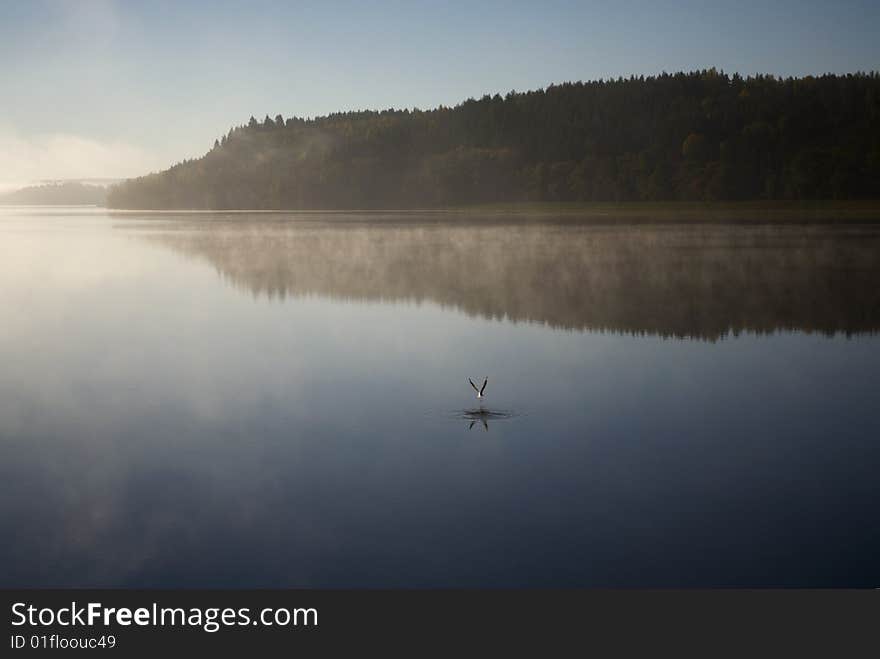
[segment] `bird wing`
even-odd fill
[[[486,387],[488,382],[488,378],[486,377],[484,380],[484,381],[481,388],[480,387],[479,393],[482,395]]]
[[[474,383],[469,377],[468,380],[470,384],[475,391],[479,393],[480,391]]]

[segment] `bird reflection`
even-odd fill
[[[488,432],[489,428],[487,419],[485,417],[481,417],[480,420],[484,429],[484,431]],[[468,427],[469,430],[473,429],[473,428],[477,421],[477,419],[473,419],[470,423]]]
[[[472,430],[475,427],[482,427],[484,432],[488,432],[489,428],[489,420],[499,420],[513,418],[514,414],[507,411],[490,410],[482,407],[476,409],[464,410],[459,414],[460,418],[469,421],[468,430]]]

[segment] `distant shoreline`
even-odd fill
[[[428,208],[348,209],[120,209],[91,204],[0,204],[0,208],[68,208],[105,210],[108,215],[206,216],[221,215],[269,215],[336,217],[359,216],[389,220],[416,215],[424,219],[484,218],[490,220],[552,221],[557,220],[601,224],[630,223],[710,224],[841,223],[880,223],[880,200],[843,200],[839,201],[811,201],[661,202],[522,202],[481,204]]]
[[[826,223],[830,222],[853,223],[880,223],[880,200],[847,201],[805,201],[669,202],[531,202],[480,204],[431,208],[347,209],[121,209],[107,208],[108,214],[171,215],[282,215],[331,217],[362,215],[377,218],[384,216],[392,219],[410,215],[420,215],[429,218],[482,217],[491,220],[509,219],[528,220],[565,220],[600,224],[624,222],[629,223],[689,223],[700,224],[723,223]]]

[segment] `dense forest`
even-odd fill
[[[102,186],[67,181],[69,182],[52,183],[30,186],[0,195],[0,204],[21,205],[104,205],[107,192],[107,188]]]
[[[880,77],[878,73],[789,78],[760,75],[746,78],[713,70],[553,85],[543,90],[470,99],[454,107],[338,113],[313,119],[266,117],[229,130],[204,157],[179,163],[168,170],[121,183],[109,191],[108,206],[121,208],[292,209],[435,207],[489,202],[679,200],[808,199],[880,198]]]

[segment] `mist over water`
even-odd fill
[[[255,217],[221,216],[147,223],[141,228],[147,239],[213,265],[224,280],[256,297],[281,298],[316,295],[349,300],[432,302],[484,318],[540,323],[554,328],[607,331],[716,339],[730,332],[790,330],[849,334],[880,329],[880,230],[862,226],[661,226],[580,224],[576,219],[534,222],[504,218],[474,220],[445,215],[298,214],[269,221]]]
[[[712,585],[867,586],[880,582],[880,503],[877,393],[880,389],[880,227],[863,226],[620,226],[395,215],[109,215],[97,210],[0,209],[0,480],[0,524],[15,542],[0,544],[0,584],[7,586],[655,586]],[[485,400],[477,402],[467,380],[489,375]]]

